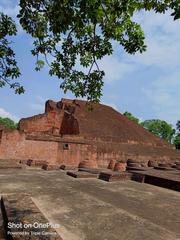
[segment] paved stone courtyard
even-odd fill
[[[106,182],[96,179],[75,179],[66,175],[66,171],[45,171],[38,169],[0,169],[0,195],[15,193],[29,193],[38,207],[49,221],[55,224],[60,224],[61,228],[57,229],[63,240],[132,240],[174,240],[180,239],[180,193],[151,185],[135,182],[129,180],[120,182]]]

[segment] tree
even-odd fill
[[[180,149],[180,120],[178,120],[176,124],[176,136],[174,138],[174,143],[177,149]]]
[[[11,47],[10,48],[11,43],[12,42],[8,40],[9,35],[10,36],[16,35],[17,29],[16,31],[16,26],[12,19],[6,15],[2,13],[0,13],[0,87],[2,87],[8,84],[11,88],[15,89],[15,93],[16,93],[20,94],[24,92],[24,88],[17,82],[12,82],[13,78],[18,78],[20,75],[20,71],[17,65],[17,63],[15,59],[15,54]]]
[[[139,119],[135,117],[130,113],[126,111],[126,113],[125,111],[123,115],[127,117],[128,119],[133,121],[137,123],[139,123]]]
[[[134,54],[137,52],[143,52],[147,49],[144,43],[144,34],[139,24],[134,22],[132,18],[135,12],[142,10],[148,11],[152,10],[158,13],[163,13],[168,10],[172,10],[172,15],[176,21],[180,16],[179,0],[112,0],[46,0],[20,0],[20,10],[18,17],[24,30],[34,38],[34,48],[31,53],[37,57],[36,70],[38,71],[46,64],[50,66],[49,74],[56,76],[62,80],[60,86],[65,92],[68,90],[72,91],[76,97],[85,97],[89,100],[98,102],[102,94],[104,71],[99,68],[98,61],[107,55],[111,55],[113,51],[112,41],[117,41],[125,50],[128,54]],[[82,68],[79,69],[78,62]]]
[[[177,133],[180,134],[180,120],[178,120],[176,124]]]
[[[176,149],[180,149],[180,134],[179,134],[175,136],[174,143],[176,147]]]
[[[163,139],[169,141],[167,142],[172,143],[173,137],[175,133],[175,129],[173,129],[172,125],[162,120],[156,119],[154,119],[150,120],[146,120],[140,124],[151,132]]]
[[[0,125],[2,125],[6,128],[11,129],[17,129],[17,123],[16,123],[12,120],[9,118],[4,118],[0,117]]]

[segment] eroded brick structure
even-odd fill
[[[180,160],[180,152],[171,145],[160,139],[149,132],[139,125],[129,120],[124,116],[110,107],[100,104],[93,104],[93,111],[89,111],[85,101],[63,99],[59,102],[55,102],[48,100],[45,105],[45,113],[27,118],[20,119],[18,130],[9,131],[5,130],[0,131],[0,159],[31,159],[37,161],[45,161],[51,164],[55,164],[73,166],[78,166],[101,167],[107,167],[110,161],[113,160],[125,162],[129,159],[133,159],[138,162],[142,162],[146,164],[150,160],[155,160],[159,162],[172,162]]]

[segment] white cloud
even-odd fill
[[[16,122],[20,121],[19,120],[19,117],[18,117],[14,115],[13,115],[5,110],[6,109],[0,108],[0,116],[4,118],[6,118],[6,117],[11,119],[15,121]]]
[[[164,14],[156,13],[152,11],[148,12],[142,11],[140,13],[136,13],[134,17],[134,20],[141,24],[144,31],[145,30],[147,32],[148,36],[156,37],[156,35],[166,34],[173,33],[177,33],[177,27],[179,26],[179,22],[177,21],[178,20],[174,21],[172,16],[170,16],[171,14],[171,12],[169,11]],[[155,33],[155,36],[152,36],[151,33]]]
[[[15,18],[17,15],[19,11],[19,6],[17,5],[15,6],[8,6],[6,7],[0,6],[0,12],[3,12],[4,14],[8,14],[6,15],[13,17],[11,18]]]
[[[143,93],[152,101],[150,102],[152,102],[156,105],[160,105],[160,106],[169,102],[171,98],[171,96],[165,91],[158,88],[154,89],[156,88],[153,87],[148,89],[142,88]]]
[[[17,15],[19,12],[20,8],[17,2],[18,1],[6,0],[8,1],[4,0],[1,0],[0,5],[0,12],[4,12],[3,13],[8,15],[8,16],[12,17],[12,19],[16,22],[17,32],[19,34],[23,33],[24,31],[19,23],[19,21],[17,17]]]
[[[153,66],[161,68],[172,68],[180,66],[179,56],[180,54],[180,35],[178,29],[180,29],[180,21],[174,21],[169,12],[165,14],[158,14],[151,12],[147,13],[141,12],[142,13],[135,16],[135,20],[140,23],[145,33],[147,49],[146,53],[141,54],[137,54],[129,58],[136,64],[144,65]]]
[[[180,68],[180,63],[179,59],[180,53],[180,33],[176,30],[180,28],[180,21],[174,21],[169,12],[165,14],[158,14],[151,12],[141,12],[135,16],[135,20],[140,23],[145,33],[146,40],[145,40],[147,47],[147,51],[142,54],[138,53],[134,55],[130,55],[122,52],[122,50],[117,43],[113,42],[114,51],[115,55],[104,57],[99,63],[100,68],[104,70],[106,74],[104,80],[108,83],[112,83],[116,81],[126,78],[141,69],[145,67],[152,67],[157,68],[161,71],[167,70],[175,72],[175,68]]]
[[[151,103],[157,117],[158,118],[163,119],[171,123],[175,124],[178,119],[179,121],[180,117],[180,110],[179,106],[180,100],[180,94],[179,96],[180,88],[180,72],[176,72],[176,73],[160,77],[152,83],[148,89],[142,88],[142,91],[144,95],[148,98]]]
[[[153,115],[157,118],[163,119],[171,123],[175,124],[178,119],[180,119],[180,107],[179,109],[180,97],[179,93],[180,91],[180,62],[179,58],[180,54],[180,32],[177,30],[180,29],[180,21],[174,21],[169,12],[165,14],[157,14],[151,12],[147,13],[142,13],[138,14],[135,18],[141,25],[145,33],[147,47],[147,51],[143,54],[139,54],[139,53],[134,56],[124,54],[128,70],[128,60],[130,69],[133,65],[133,70],[142,69],[144,75],[145,68],[147,72],[147,76],[142,82],[142,87],[141,89],[145,97],[150,103],[153,111]],[[153,78],[153,79],[148,78],[149,71],[151,71]],[[139,73],[136,70],[135,72],[130,75]]]
[[[141,54],[137,53],[135,57],[131,59],[135,64],[139,64],[148,66],[152,66],[157,67],[162,69],[169,68],[167,69],[172,69],[176,67],[180,67],[179,57],[180,51],[180,47],[179,42],[175,40],[175,36],[173,39],[173,36],[166,38],[164,35],[164,38],[162,37],[147,40],[147,50],[145,53]]]
[[[114,56],[107,56],[109,57],[104,57],[100,63],[99,64],[100,68],[104,70],[105,72],[105,82],[107,82],[109,83],[123,79],[126,75],[131,73],[131,72],[135,71],[136,67],[136,66],[129,63],[126,63],[122,61],[118,58]]]

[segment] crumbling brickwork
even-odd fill
[[[129,120],[124,116],[116,111],[112,108],[101,104],[92,104],[93,111],[89,111],[86,101],[63,99],[57,103],[49,99],[45,105],[45,113],[35,116],[21,119],[18,125],[18,130],[8,131],[10,130],[2,130],[0,136],[0,159],[31,159],[37,161],[46,161],[47,163],[71,166],[76,166],[84,164],[88,166],[101,167],[107,167],[112,159],[119,162],[125,162],[129,159],[133,159],[137,162],[147,164],[149,160],[161,162],[170,162],[180,160],[180,152],[171,145],[152,134],[139,125]]]

